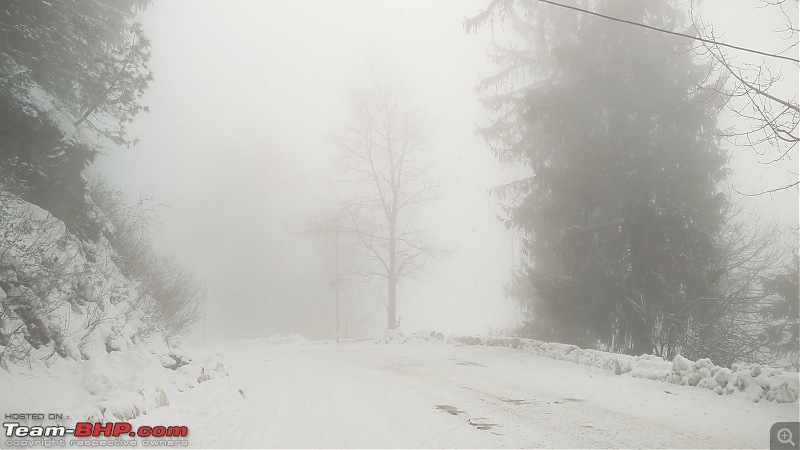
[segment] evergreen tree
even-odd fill
[[[686,329],[710,318],[703,314],[705,300],[712,296],[716,252],[713,239],[722,222],[727,199],[717,188],[727,174],[727,158],[718,145],[715,105],[704,100],[698,81],[704,72],[688,51],[687,43],[659,33],[630,28],[592,16],[535,2],[496,0],[486,12],[468,22],[468,30],[497,19],[509,25],[525,41],[523,46],[498,47],[493,57],[502,70],[481,83],[485,106],[494,113],[491,123],[480,131],[501,161],[526,165],[533,175],[498,190],[499,194],[511,197],[506,225],[524,230],[526,266],[516,274],[511,290],[530,320],[530,328],[535,337],[638,353],[653,352],[666,356],[674,354]],[[684,19],[675,1],[643,2],[636,0],[575,0],[571,4],[665,29],[677,29]]]
[[[96,0],[67,0],[52,2],[41,0],[8,0],[0,7],[0,118],[0,179],[6,186],[13,185],[30,201],[50,211],[81,236],[96,235],[98,229],[89,212],[91,206],[85,202],[86,184],[81,174],[97,153],[110,145],[131,144],[126,135],[125,125],[144,109],[139,100],[152,76],[147,66],[149,58],[149,42],[134,19],[150,0],[124,0],[112,2]]]

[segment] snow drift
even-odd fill
[[[509,337],[451,336],[447,341],[457,345],[475,345],[512,348],[520,351],[550,358],[608,370],[615,374],[660,381],[681,385],[710,389],[720,395],[740,394],[747,395],[754,403],[763,400],[784,403],[797,402],[800,391],[800,377],[795,373],[773,368],[763,368],[757,364],[735,364],[730,368],[716,366],[708,357],[694,362],[677,354],[672,362],[653,355],[633,356],[580,348],[573,345],[546,342],[523,338]]]

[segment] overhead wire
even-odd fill
[[[537,0],[539,2],[603,18],[609,20],[648,29],[654,31],[682,37],[714,45],[738,50],[768,57],[781,59],[797,63],[800,63],[800,59],[795,58],[783,55],[770,53],[758,50],[730,44],[709,39],[698,36],[672,31],[608,15],[581,8],[560,3],[550,0]]]

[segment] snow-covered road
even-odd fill
[[[375,344],[370,342],[337,346],[323,345],[275,347],[255,344],[241,348],[222,346],[230,378],[215,379],[172,397],[169,405],[133,421],[134,425],[188,425],[191,447],[295,447],[314,448],[393,447],[570,447],[769,448],[769,428],[774,422],[797,420],[797,404],[753,403],[736,396],[719,396],[709,390],[614,375],[608,371],[540,357],[508,349],[427,344]]]

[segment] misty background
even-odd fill
[[[329,248],[299,235],[305,216],[320,208],[337,148],[327,137],[342,123],[345,89],[369,53],[387,54],[404,71],[402,78],[417,105],[434,123],[431,145],[432,172],[446,183],[442,197],[427,208],[423,222],[452,253],[420,278],[404,282],[399,291],[398,311],[402,331],[439,330],[448,333],[486,333],[517,325],[521,319],[512,300],[506,298],[502,290],[518,257],[519,240],[495,218],[501,211],[488,189],[520,176],[519,169],[501,167],[474,129],[486,121],[486,112],[477,100],[476,81],[497,71],[486,55],[494,38],[488,30],[467,34],[462,23],[486,7],[485,1],[237,1],[154,2],[140,17],[152,44],[151,68],[156,76],[142,100],[152,111],[137,118],[129,132],[141,141],[136,147],[116,149],[99,158],[92,169],[135,200],[146,195],[167,206],[157,213],[161,222],[159,245],[200,277],[207,291],[207,313],[199,334],[206,337],[254,337],[294,331],[310,338],[332,337],[335,331]],[[702,2],[702,12],[724,41],[756,48],[772,48],[775,35],[759,23],[771,23],[770,11],[749,6],[736,8],[721,0]],[[731,163],[733,186],[740,192],[757,192],[796,180],[797,161],[761,165],[759,156],[738,148]],[[797,190],[750,198],[731,196],[762,212],[765,219],[779,221],[788,245],[795,245],[798,216]],[[371,335],[385,328],[381,290],[352,289],[350,301],[359,306],[358,324],[351,324],[352,335]],[[798,83],[796,71],[784,73],[787,90]]]

